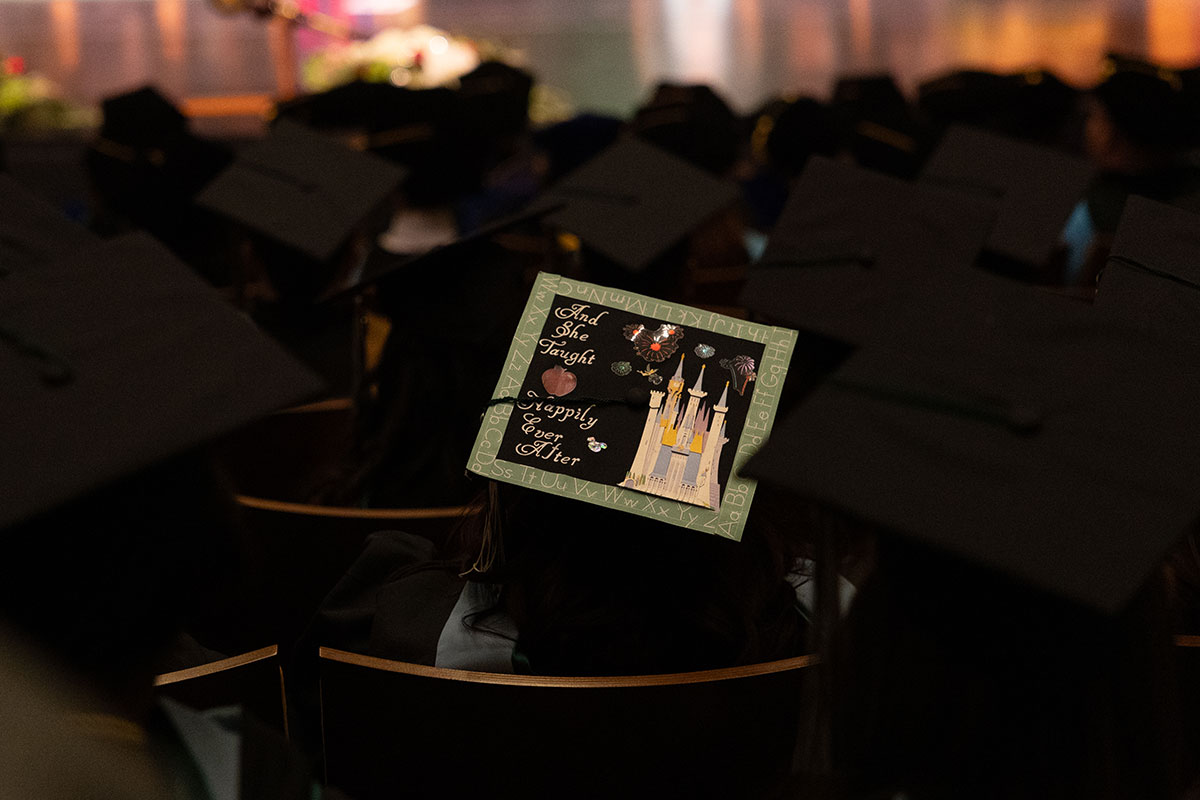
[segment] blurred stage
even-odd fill
[[[305,8],[340,16],[367,33],[389,26],[424,22],[460,34],[491,39],[522,50],[527,65],[544,83],[565,91],[577,108],[626,115],[659,79],[706,82],[719,88],[735,108],[745,112],[773,93],[788,92],[826,95],[836,74],[891,70],[906,89],[945,68],[963,66],[1008,70],[1041,65],[1082,86],[1095,80],[1102,54],[1109,49],[1138,54],[1172,65],[1200,62],[1200,0],[306,0]],[[66,96],[85,104],[149,81],[176,98],[274,93],[276,88],[266,23],[247,14],[224,16],[201,0],[0,0],[0,56],[21,55],[30,71],[44,74],[62,87]],[[297,37],[297,62],[321,46],[322,35],[303,30]]]

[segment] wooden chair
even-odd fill
[[[263,722],[287,734],[287,712],[283,678],[277,646],[271,646],[196,667],[158,675],[154,682],[158,693],[200,710],[206,710],[227,705],[240,705]]]
[[[817,661],[813,656],[743,667],[681,674],[610,678],[513,676],[426,667],[321,648],[322,731],[327,782],[362,800],[389,797],[571,797],[740,798],[762,796],[787,774],[797,735],[803,670]]]
[[[339,397],[276,412],[241,428],[221,440],[216,446],[217,456],[237,492],[253,496],[300,502],[305,501],[351,441],[355,407],[350,397]]]
[[[242,577],[226,608],[207,621],[203,641],[225,651],[245,650],[266,642],[278,642],[284,660],[327,594],[334,587],[361,552],[369,534],[384,530],[398,530],[441,541],[462,521],[479,511],[469,507],[393,509],[366,509],[302,504],[238,495],[237,500],[242,515]]]

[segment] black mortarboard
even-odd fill
[[[8,176],[0,175],[0,276],[27,267],[46,263],[97,241],[96,237],[80,225],[72,222],[56,209],[32,193]]]
[[[357,149],[365,150],[402,165],[409,170],[404,185],[406,200],[417,205],[435,205],[447,202],[477,185],[487,154],[471,148],[473,137],[488,136],[488,131],[478,131],[479,119],[468,122],[464,112],[474,104],[448,88],[409,89],[393,85],[357,80],[324,92],[284,103],[278,109],[279,119],[301,123],[316,130],[339,136],[348,135]],[[495,99],[481,93],[477,98],[488,104]]]
[[[525,131],[528,125],[529,97],[534,84],[534,77],[527,71],[500,61],[483,61],[474,70],[460,77],[457,93],[463,108],[464,118],[468,127],[474,128],[477,135],[493,138],[497,136],[516,136]]]
[[[456,259],[460,261],[478,254],[474,248],[480,247],[491,241],[493,237],[524,224],[533,222],[563,208],[566,204],[541,199],[519,212],[496,219],[446,244],[435,246],[422,253],[410,254],[393,253],[377,247],[372,250],[360,274],[355,276],[351,284],[331,289],[322,300],[329,301],[349,296],[367,287],[387,282],[396,278],[412,275],[414,270],[433,272]]]
[[[147,148],[160,146],[163,141],[188,134],[186,116],[154,87],[146,86],[135,90],[106,98],[102,102],[103,118],[100,135],[105,138],[133,148]]]
[[[719,179],[669,153],[628,136],[565,177],[545,193],[541,202],[566,204],[547,217],[547,222],[579,237],[583,243],[632,273],[643,273],[652,262],[713,216],[734,203],[740,194],[736,185]]]
[[[744,471],[873,525],[1059,596],[1109,613],[1121,609],[1200,510],[1200,420],[1188,401],[1200,387],[1197,372],[1143,332],[1085,305],[986,275],[951,291],[929,287],[919,303],[894,306],[875,336],[790,415]]]
[[[1178,208],[1134,195],[1128,199],[1097,287],[1095,305],[1127,318],[1169,341],[1176,340],[1197,343],[1200,339],[1200,259],[1200,216]]]
[[[637,110],[631,123],[631,129],[636,136],[715,175],[726,175],[737,159],[741,136],[737,117],[722,98],[709,86],[662,83],[657,86],[651,99]]]
[[[1196,106],[1194,96],[1181,73],[1142,59],[1110,53],[1103,63],[1104,79],[1093,91],[1115,126],[1137,145],[1157,150],[1171,150],[1196,144],[1200,139],[1200,110]]]
[[[375,214],[396,189],[404,175],[402,169],[378,157],[354,151],[329,138],[294,123],[281,120],[268,139],[248,145],[239,154],[235,163],[214,180],[200,195],[196,202],[291,250],[319,263],[329,260],[365,220]]]
[[[914,177],[929,150],[929,133],[926,126],[918,119],[892,76],[882,74],[845,77],[839,79],[835,85],[829,105],[832,119],[845,147],[860,166],[905,178]]]
[[[542,128],[533,134],[534,143],[549,159],[546,180],[553,182],[590,160],[615,142],[624,124],[619,118],[589,113],[584,113],[565,121]]]
[[[771,113],[760,116],[755,126],[752,143],[755,147],[756,155],[760,151],[767,161],[787,175],[793,177],[799,174],[811,155],[835,156],[837,149],[837,137],[832,125],[829,108],[813,98],[801,97],[783,103]]]
[[[936,187],[914,184],[832,160],[814,156],[796,184],[760,262],[750,269],[740,303],[767,318],[855,345],[868,337],[880,312],[897,295],[928,276],[969,273],[994,217],[995,202]]]
[[[287,403],[299,401],[321,389],[318,381],[148,236],[134,235],[96,245],[52,264],[7,276],[0,292],[0,398],[0,529],[50,510],[102,486],[192,448]]]
[[[979,127],[1016,138],[1039,141],[1047,144],[1075,142],[1078,132],[1070,126],[1080,118],[1080,92],[1047,70],[1035,69],[1009,74],[967,69],[953,71],[924,82],[918,87],[917,104],[919,109],[940,125],[963,124]]]
[[[1003,268],[1040,273],[1059,247],[1062,232],[1073,210],[1083,198],[1094,174],[1094,168],[1084,159],[1044,146],[1015,140],[975,128],[952,126],[924,167],[919,181],[993,198],[999,201],[999,209],[985,246]]]

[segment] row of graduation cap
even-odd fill
[[[1006,75],[961,69],[921,85],[913,106],[888,76],[839,80],[829,105],[806,99],[771,102],[743,121],[708,87],[660,86],[627,126],[643,140],[656,144],[719,176],[728,175],[745,147],[780,172],[742,185],[751,220],[758,226],[772,226],[787,190],[786,178],[796,175],[810,155],[846,154],[862,165],[908,179],[920,173],[948,123],[965,122],[1018,137],[1080,152],[1084,135],[1084,93],[1040,69]],[[527,196],[534,179],[524,175],[512,185],[479,189],[483,174],[515,151],[527,125],[524,110],[533,78],[525,72],[490,62],[468,76],[458,90],[411,91],[385,85],[355,83],[280,106],[278,116],[341,135],[352,130],[355,143],[405,168],[399,179],[406,203],[420,207],[453,203],[465,233]],[[105,123],[88,159],[100,196],[127,210],[132,223],[149,228],[219,285],[231,280],[228,253],[211,243],[222,240],[206,212],[195,213],[191,201],[229,161],[218,145],[189,135],[184,117],[159,95],[144,89],[105,102]],[[1200,103],[1196,70],[1169,70],[1139,59],[1110,55],[1103,63],[1104,80],[1092,91],[1107,115],[1129,139],[1158,153],[1183,151],[1200,143]],[[587,116],[537,132],[535,140],[551,157],[551,180],[614,140],[622,126],[619,120]],[[1160,175],[1124,178],[1098,192],[1127,191],[1166,197],[1188,187],[1173,167]],[[1101,196],[1100,228],[1111,232],[1114,216]],[[303,225],[302,214],[294,209],[280,214]],[[120,229],[106,223],[104,209],[96,211],[100,228]]]
[[[1189,358],[1196,286],[1191,263],[1200,245],[1200,220],[1183,211],[1140,199],[1131,200],[1093,306],[990,275],[972,265],[982,253],[1033,261],[1044,258],[1090,173],[1080,161],[970,130],[952,131],[918,182],[905,182],[825,159],[813,159],[800,178],[761,262],[752,269],[741,301],[758,315],[846,344],[854,354],[792,411],[748,472],[1104,610],[1117,608],[1196,514],[1196,428],[1187,408],[1197,376]],[[9,179],[0,179],[5,258],[0,311],[5,381],[4,526],[12,525],[318,389],[316,382],[144,235],[100,242],[36,203]],[[635,272],[737,196],[734,188],[645,143],[626,138],[560,183],[526,214],[570,230],[598,251]],[[390,191],[400,171],[298,128],[283,125],[206,189],[201,201],[316,259],[327,254],[339,236]],[[401,279],[420,259],[395,259],[366,280]]]

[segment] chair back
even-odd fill
[[[797,734],[803,669],[816,662],[811,656],[757,665],[691,673],[611,678],[514,676],[434,668],[320,649],[322,729],[327,782],[362,800],[389,797],[637,797],[674,798],[763,796],[787,775]]]
[[[292,503],[239,495],[237,500],[242,520],[241,584],[214,620],[208,620],[205,641],[227,651],[245,650],[265,642],[277,642],[285,659],[324,599],[359,556],[370,533],[385,530],[398,530],[440,541],[462,520],[478,511],[468,507],[393,509],[365,509]]]
[[[154,681],[157,694],[169,697],[198,710],[207,710],[223,706],[240,705],[260,720],[287,735],[286,703],[283,678],[277,646],[271,646],[199,666],[158,675]]]
[[[276,412],[240,428],[222,439],[216,446],[218,460],[228,475],[235,490],[239,493],[285,501],[304,502],[321,483],[349,446],[353,431],[354,407],[350,398],[340,397]]]

